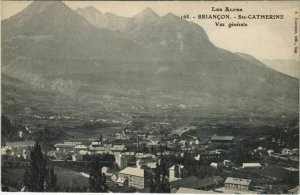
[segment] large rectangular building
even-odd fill
[[[57,143],[54,145],[57,151],[62,151],[73,150],[75,146],[76,147],[78,145],[82,145],[82,142],[65,142],[63,143]]]
[[[211,141],[212,143],[225,144],[229,144],[234,142],[235,137],[233,136],[213,136],[211,137]]]
[[[133,187],[139,189],[144,189],[145,187],[145,173],[144,169],[138,168],[128,167],[122,170],[118,173],[118,180],[126,180],[128,181],[128,185],[129,187]]]
[[[260,163],[243,163],[242,166],[244,169],[258,169],[262,167]]]
[[[7,141],[6,146],[13,149],[29,149],[34,147],[35,143],[34,141],[16,141],[14,142],[8,142]]]
[[[240,191],[244,191],[246,192],[250,190],[251,180],[238,178],[228,177],[227,178],[225,181],[225,189],[229,190]]]

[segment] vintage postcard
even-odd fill
[[[300,74],[299,53],[299,1],[1,1],[1,192],[73,192],[94,193],[98,192],[119,193],[244,194],[299,194],[299,78]]]

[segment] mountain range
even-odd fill
[[[299,104],[299,80],[273,70],[252,56],[240,53],[233,53],[215,46],[209,39],[203,28],[197,24],[183,20],[179,17],[171,13],[161,16],[148,8],[131,18],[123,17],[110,13],[102,13],[93,7],[80,8],[75,11],[71,9],[62,2],[56,1],[50,2],[36,1],[11,18],[2,21],[2,76],[2,85],[6,85],[5,78],[17,78],[22,82],[26,82],[36,89],[49,90],[65,94],[72,94],[79,97],[88,95],[95,98],[104,94],[129,96],[133,99],[138,99],[143,105],[147,105],[152,95],[158,103],[161,100],[171,101],[176,98],[185,103],[213,106],[223,104],[229,107],[238,107],[248,105],[250,110],[267,105],[271,108],[298,113],[297,109]],[[284,105],[278,107],[278,103]]]

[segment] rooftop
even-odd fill
[[[123,148],[126,146],[124,145],[113,145],[114,148],[119,148],[117,147]]]
[[[286,168],[282,168],[289,171],[295,171],[295,172],[299,171],[299,169],[291,167],[284,167]]]
[[[250,167],[261,167],[261,164],[259,163],[243,163],[243,168]]]
[[[202,190],[198,190],[190,188],[187,188],[181,187],[176,191],[177,195],[178,193],[181,194],[213,194],[213,192],[206,191]]]
[[[227,178],[225,181],[225,183],[235,184],[244,185],[248,185],[246,186],[250,185],[251,181],[252,180],[238,178],[228,177]]]
[[[299,186],[296,187],[289,190],[288,189],[288,193],[293,194],[298,194],[299,192]]]
[[[34,146],[35,144],[35,142],[33,141],[16,141],[14,142],[8,142],[7,141],[6,146],[10,147],[14,147],[27,146]]]
[[[184,178],[180,180],[178,180],[171,182],[170,183],[171,188],[174,187],[187,187],[186,185],[194,183],[196,183],[200,180],[196,177],[194,176],[190,176],[185,178]]]
[[[89,148],[85,145],[78,145],[73,148],[77,149],[85,149]]]
[[[170,167],[169,170],[175,170],[175,165],[174,165]],[[180,168],[184,168],[184,166],[182,165],[176,165]]]
[[[246,191],[242,191],[230,189],[226,189],[225,187],[220,187],[222,188],[218,188],[213,190],[215,194],[219,193],[226,194],[253,194],[251,195],[255,194],[259,194],[255,191],[249,191],[251,190]]]
[[[66,144],[67,146],[67,144],[71,145],[75,144],[76,145],[81,145],[82,143],[83,142],[73,141],[67,141],[63,143]]]
[[[93,145],[101,145],[102,142],[98,141],[94,141],[90,144]]]
[[[71,147],[72,148],[76,146],[76,144],[72,144],[66,143],[68,144],[62,143],[58,143],[53,146],[58,147]]]
[[[235,137],[233,136],[214,136],[210,138],[212,139],[210,140],[215,141],[233,141]]]
[[[119,174],[133,175],[136,176],[140,177],[144,177],[144,170],[139,168],[129,167],[128,167],[124,169],[119,172]]]
[[[122,184],[123,184],[128,180],[125,178],[118,178],[116,182]]]
[[[219,176],[211,177],[207,177],[203,179],[200,179],[194,176],[190,176],[179,180],[174,181],[170,183],[171,187],[171,188],[175,188],[182,187],[187,188],[200,189],[207,186],[214,185],[214,184],[216,185],[223,182],[223,178]]]

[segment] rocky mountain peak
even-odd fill
[[[150,8],[145,8],[145,9],[134,16],[134,19],[137,24],[147,24],[155,22],[156,20],[160,18],[159,15]]]

